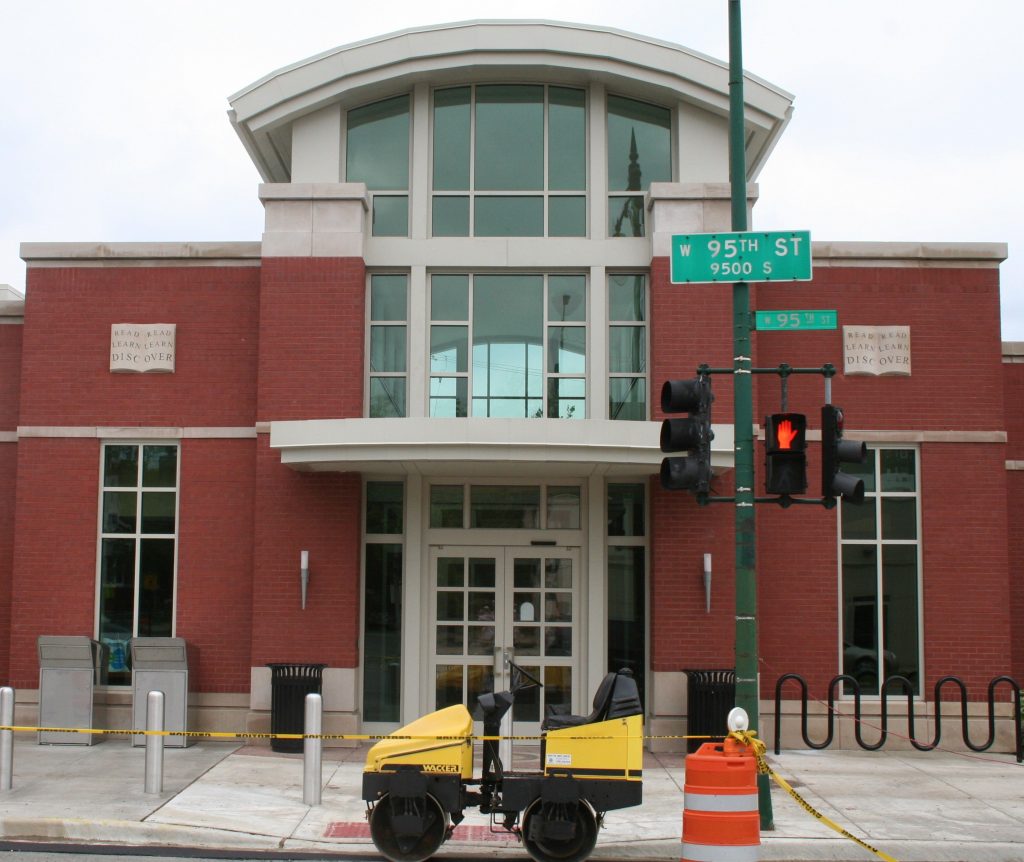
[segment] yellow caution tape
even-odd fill
[[[756,731],[734,731],[729,735],[750,747],[756,759],[758,772],[769,776],[799,804],[802,808],[829,828],[867,850],[886,862],[899,862],[894,857],[870,845],[827,817],[816,809],[794,790],[788,782],[768,766],[765,756],[767,749],[766,743],[756,737]]]
[[[140,735],[145,736],[184,736],[194,738],[221,739],[308,739],[365,741],[398,740],[469,741],[540,741],[547,738],[543,736],[525,735],[501,736],[495,735],[443,736],[424,734],[419,735],[397,734],[321,734],[255,732],[226,732],[171,730],[156,731],[137,729],[110,729],[0,725],[0,731],[97,734],[108,734],[118,736]],[[560,737],[564,739],[584,739],[588,740],[617,739],[668,740],[701,739],[719,739],[723,737],[706,735],[676,736],[663,736],[613,737]]]

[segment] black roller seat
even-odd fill
[[[637,684],[630,669],[626,668],[616,672],[611,672],[606,675],[598,687],[593,700],[593,710],[588,716],[559,713],[559,707],[548,707],[546,716],[541,725],[542,731],[579,726],[642,713]]]

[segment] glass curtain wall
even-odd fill
[[[880,694],[880,682],[892,674],[906,677],[920,694],[921,644],[919,626],[920,617],[917,452],[913,449],[882,448],[869,450],[865,464],[844,468],[848,473],[862,477],[865,483],[864,505],[841,504],[842,628],[843,672],[858,680],[862,694]]]
[[[609,237],[645,236],[644,195],[652,182],[671,181],[671,113],[669,109],[610,94],[607,101],[607,169],[609,200]]]
[[[174,444],[107,444],[103,446],[99,574],[99,618],[97,639],[108,648],[106,680],[110,685],[129,685],[131,681],[129,641],[133,636],[152,637],[173,636],[178,470],[178,446]]]
[[[363,605],[363,720],[369,722],[396,722],[400,720],[403,564],[403,535],[404,485],[399,482],[371,482],[366,482],[365,535],[365,563]]]
[[[370,279],[369,376],[369,417],[403,417],[407,415],[407,400],[406,396],[407,372],[408,276],[403,274],[373,274]]]
[[[582,275],[501,274],[491,275],[439,274],[431,277],[430,308],[430,417],[482,416],[508,418],[586,418],[586,357],[587,323],[586,278]]]
[[[491,84],[440,89],[434,92],[431,225],[433,236],[586,236],[586,111],[584,90],[552,86]]]
[[[407,236],[409,232],[408,194],[409,184],[410,118],[410,100],[407,94],[348,111],[347,117],[346,158],[346,176],[349,182],[364,182],[373,195],[372,212],[372,232],[374,236]]]
[[[614,419],[644,421],[648,419],[646,374],[647,358],[646,295],[646,276],[638,274],[609,275],[608,281],[609,357],[609,418]]]
[[[608,633],[608,672],[629,668],[633,672],[643,701],[645,688],[646,616],[646,556],[645,485],[641,483],[609,484],[607,493],[608,593]]]

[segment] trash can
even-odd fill
[[[327,664],[305,664],[271,663],[267,665],[272,670],[271,685],[271,733],[304,733],[305,695],[312,693],[320,694],[322,689],[322,673]],[[278,752],[302,752],[304,739],[279,739],[275,738],[270,741],[272,750]]]
[[[104,662],[104,651],[101,644],[86,636],[39,636],[37,644],[40,669],[39,706],[39,727],[93,728],[93,690]],[[99,734],[53,731],[39,731],[38,744],[92,745],[102,740]]]
[[[144,730],[147,726],[148,693],[152,691],[161,691],[164,695],[164,731],[187,731],[189,722],[188,654],[185,640],[181,638],[159,637],[140,637],[131,639],[130,646],[132,665],[133,713],[133,728]],[[194,738],[182,735],[170,735],[163,738],[166,747],[185,747],[194,743]],[[147,738],[140,733],[132,736],[133,746],[144,746]]]
[[[731,669],[689,669],[684,671],[687,675],[687,701],[688,735],[725,737],[728,733],[727,722],[728,713],[735,705],[735,671]],[[687,743],[687,753],[694,753],[707,740],[689,739]]]

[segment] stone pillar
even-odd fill
[[[363,258],[364,236],[368,229],[369,197],[364,183],[275,183],[259,185],[259,195],[265,209],[265,227],[262,246],[263,257],[310,257]]]
[[[653,245],[653,258],[670,256],[671,236],[678,235],[731,231],[731,191],[729,183],[664,183],[651,183],[647,196],[646,203],[650,216],[650,229]],[[752,209],[758,195],[757,185],[750,183],[747,188],[748,208]]]

